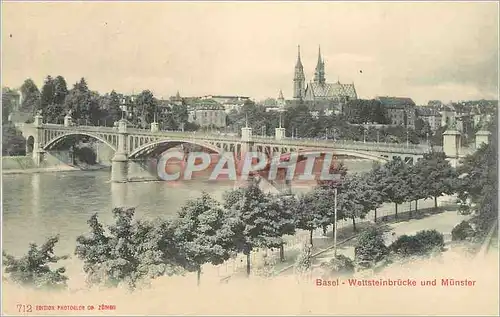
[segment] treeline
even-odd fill
[[[114,122],[120,120],[125,114],[121,107],[124,106],[133,108],[133,116],[125,117],[135,125],[142,128],[149,128],[150,123],[156,120],[164,130],[176,130],[182,127],[188,130],[197,128],[188,123],[188,115],[186,107],[181,105],[161,106],[161,101],[156,98],[150,90],[144,90],[132,99],[128,96],[124,96],[114,91],[101,95],[97,92],[90,90],[85,79],[81,78],[79,82],[75,83],[72,89],[68,89],[65,79],[61,76],[53,77],[47,76],[40,91],[32,79],[26,79],[21,88],[23,99],[20,108],[23,112],[40,112],[47,123],[62,123],[66,114],[71,113],[72,118],[79,124],[106,126],[113,126]]]
[[[464,238],[481,238],[486,234],[493,224],[497,222],[498,216],[498,121],[498,110],[496,109],[490,124],[487,129],[491,134],[490,140],[488,144],[484,144],[471,155],[467,156],[463,161],[462,165],[458,167],[459,181],[457,190],[459,199],[465,203],[466,209],[473,205],[475,213],[473,218],[465,225],[462,226],[465,230]],[[466,225],[471,225],[475,230],[469,230]]]
[[[405,143],[418,144],[428,136],[430,141],[432,141],[433,134],[428,124],[422,120],[417,120],[415,129],[398,126],[388,126],[380,128],[370,127],[366,128],[361,125],[356,125],[350,124],[346,115],[342,114],[337,114],[325,115],[321,112],[317,117],[312,115],[308,106],[304,103],[298,102],[297,104],[289,106],[286,109],[281,115],[281,126],[285,128],[287,137],[312,138],[317,138],[335,140],[350,140],[372,142]],[[277,112],[267,112],[265,107],[254,103],[248,100],[239,111],[234,110],[229,113],[228,118],[228,122],[229,130],[239,132],[246,124],[253,129],[253,135],[261,135],[274,136],[275,130],[280,124],[280,114]],[[437,137],[441,139],[441,134]]]

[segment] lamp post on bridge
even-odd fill
[[[328,128],[325,128],[325,140],[328,140]]]
[[[377,143],[379,143],[379,130],[377,130]]]
[[[406,146],[409,147],[409,132],[407,128],[406,135]]]

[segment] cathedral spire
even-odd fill
[[[321,49],[319,45],[318,54],[318,58],[317,65],[315,71],[314,82],[320,84],[324,84],[326,80],[325,79],[324,61],[322,60],[321,53]]]
[[[322,67],[323,65],[321,55],[321,48],[319,45],[318,53],[318,57],[317,66],[316,65],[317,69]]]
[[[302,70],[303,66],[301,62],[300,47],[300,45],[298,45],[298,52],[296,66],[297,70],[299,68],[301,68]]]
[[[299,99],[303,98],[305,91],[305,77],[301,60],[300,51],[300,45],[298,45],[298,51],[297,60],[295,68],[294,80],[294,95],[293,95],[295,99]]]

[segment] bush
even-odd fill
[[[87,147],[83,146],[85,147],[75,147],[74,150],[74,154],[78,161],[91,165],[97,164],[96,163],[96,159],[97,159],[95,151],[91,148]]]
[[[301,274],[305,273],[310,271],[312,267],[312,247],[313,246],[305,244],[302,252],[298,257],[295,263],[295,269],[296,273]]]
[[[321,267],[324,269],[327,276],[336,275],[349,275],[354,273],[355,269],[354,261],[349,258],[343,255],[337,255],[336,258],[331,259],[330,261],[322,264]]]
[[[437,248],[441,249],[444,245],[444,238],[442,234],[435,230],[424,230],[419,232],[413,236],[403,235],[398,238],[391,246],[391,250],[397,254],[405,256],[416,255],[422,255],[427,254],[433,250]]]
[[[430,251],[435,248],[440,248],[444,247],[444,238],[443,234],[442,234],[436,230],[424,230],[419,232],[414,236],[420,241],[420,242],[422,246],[422,252],[426,252]]]
[[[474,230],[470,224],[469,222],[464,220],[453,228],[452,233],[451,231],[452,237],[452,241],[458,241],[465,240],[474,236]]]
[[[420,242],[415,236],[403,235],[402,235],[390,246],[391,250],[395,253],[399,255],[406,256],[412,255],[420,253],[422,248],[420,244]]]
[[[364,266],[370,266],[383,259],[389,252],[389,251],[384,242],[383,231],[379,229],[375,228],[370,228],[363,232],[359,235],[357,243],[355,247],[355,260],[359,265]]]
[[[39,247],[34,243],[30,244],[29,250],[27,254],[18,259],[3,252],[3,263],[5,267],[5,271],[8,275],[9,279],[15,283],[25,286],[33,287],[39,289],[66,289],[68,277],[64,276],[65,270],[64,266],[54,270],[49,267],[49,264],[56,263],[60,260],[67,259],[67,256],[55,256],[53,250],[55,245],[59,239],[57,235],[48,239],[43,245]]]

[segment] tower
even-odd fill
[[[301,62],[300,51],[300,44],[298,47],[298,55],[297,62],[295,67],[294,82],[294,96],[293,94],[294,99],[300,99],[304,97],[305,91],[305,78],[303,68],[303,66]]]
[[[320,48],[319,46],[318,57],[317,66],[316,66],[314,78],[314,82],[322,85],[326,82],[325,78],[324,61],[322,61]]]
[[[277,105],[280,111],[284,111],[284,109],[286,104],[282,91],[280,90],[278,99],[277,100]]]

